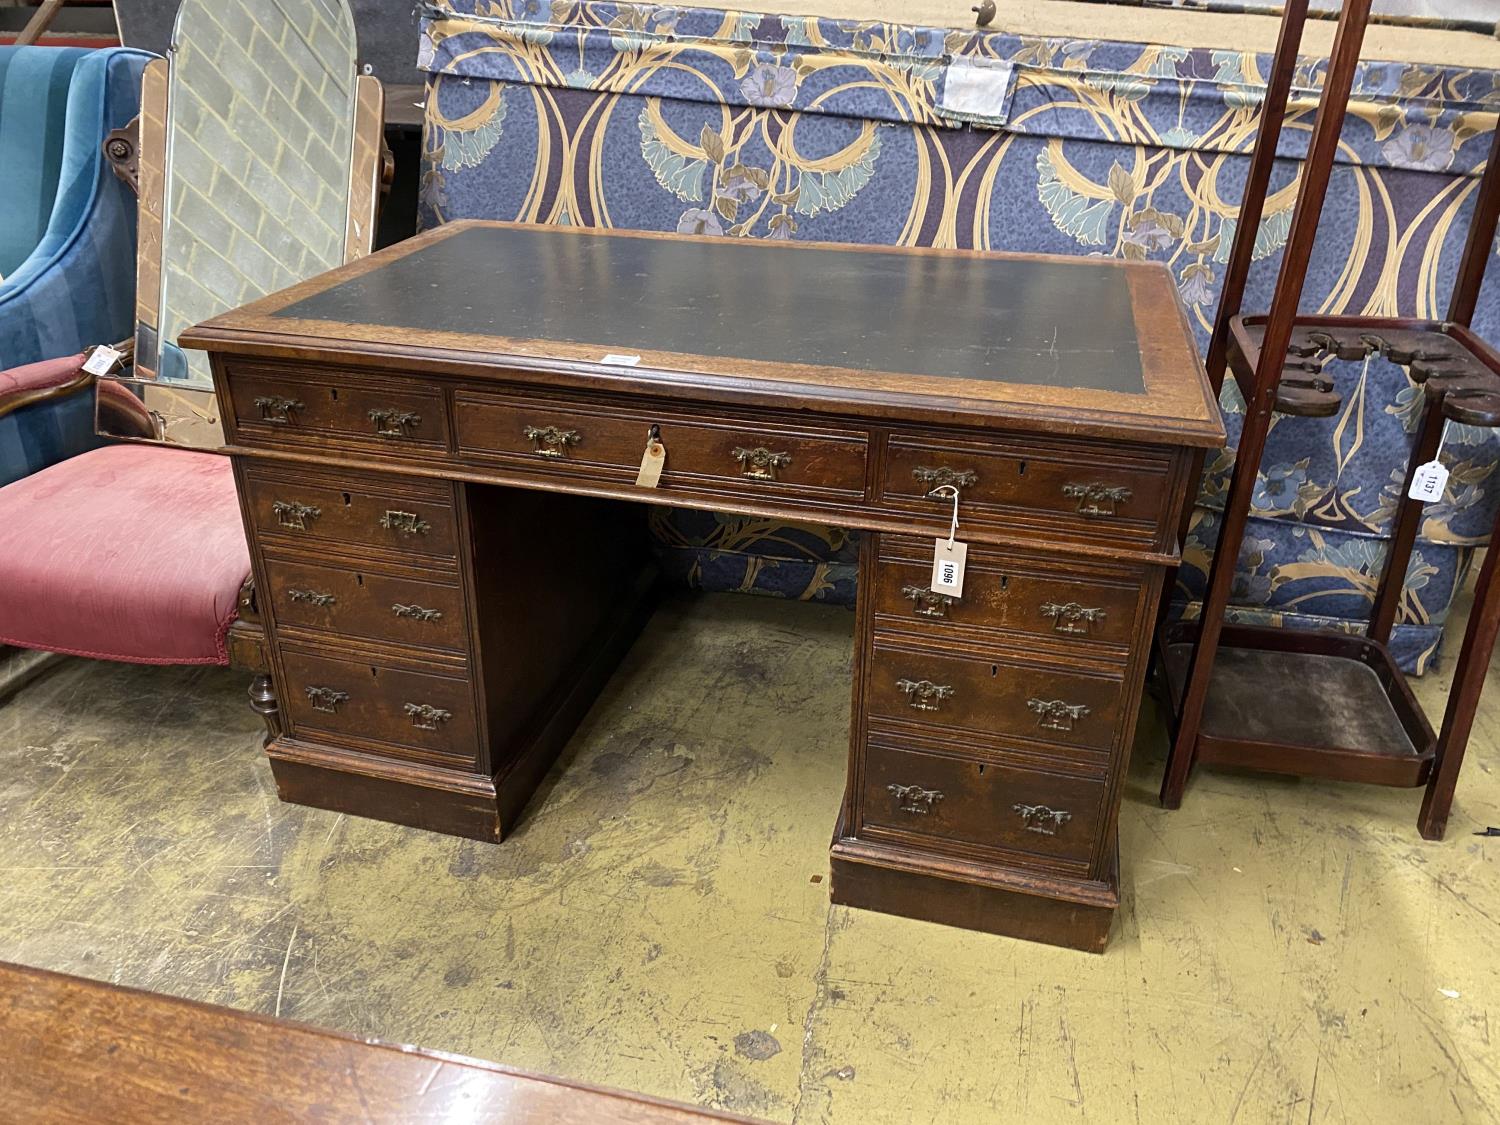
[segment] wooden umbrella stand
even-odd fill
[[[1247,407],[1199,621],[1169,624],[1158,633],[1158,656],[1166,677],[1174,730],[1160,799],[1166,808],[1179,808],[1191,768],[1201,762],[1289,774],[1406,787],[1427,786],[1418,828],[1427,839],[1441,839],[1500,619],[1499,551],[1486,553],[1441,732],[1435,735],[1388,649],[1425,500],[1410,495],[1420,474],[1426,480],[1448,422],[1500,427],[1500,353],[1470,330],[1500,212],[1500,127],[1489,152],[1446,320],[1297,314],[1372,0],[1347,0],[1343,7],[1303,169],[1288,240],[1268,314],[1243,317],[1240,309],[1279,138],[1309,0],[1288,0],[1206,365],[1216,389],[1232,370]],[[1343,396],[1327,369],[1331,361],[1365,359],[1377,355],[1403,368],[1423,389],[1423,415],[1396,513],[1393,532],[1366,635],[1226,625],[1224,618],[1272,416],[1327,417],[1340,411]]]

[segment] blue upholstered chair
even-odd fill
[[[42,47],[0,47],[0,486],[98,444],[93,432],[93,394],[85,387],[70,395],[64,388],[71,380],[55,363],[93,344],[119,341],[131,336],[134,314],[136,199],[114,174],[100,149],[105,136],[138,114],[142,70],[152,55],[137,50]]]

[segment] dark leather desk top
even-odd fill
[[[558,385],[722,400],[863,416],[1041,429],[1207,447],[1223,440],[1220,419],[1169,271],[1155,263],[942,250],[787,243],[462,221],[442,227],[210,321],[184,334],[184,344],[245,355],[315,357],[509,379],[516,371],[539,372]],[[612,354],[640,357],[633,367],[602,362]]]
[[[276,318],[371,323],[417,330],[589,345],[601,354],[664,351],[729,359],[1144,393],[1128,276],[1121,268],[1090,268],[1076,259],[1009,258],[837,249],[806,253],[763,242],[579,236],[565,229],[484,226],[458,238],[445,238],[279,309]]]

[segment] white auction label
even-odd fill
[[[83,371],[98,376],[108,375],[123,357],[122,353],[113,348],[103,345],[99,345],[91,353],[83,365]]]
[[[1418,467],[1414,474],[1408,493],[1409,498],[1426,503],[1439,500],[1443,497],[1446,484],[1449,477],[1449,470],[1436,459]]]
[[[935,541],[934,561],[930,585],[932,592],[947,594],[959,598],[962,594],[967,548],[967,543],[940,538]]]

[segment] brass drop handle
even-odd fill
[[[554,426],[539,427],[531,425],[523,427],[522,435],[533,443],[533,452],[541,456],[552,458],[561,458],[565,456],[567,447],[579,444],[581,437],[580,432],[575,430],[564,430]]]
[[[945,618],[954,601],[951,595],[933,591],[929,586],[904,585],[901,590],[902,596],[912,601],[914,614],[931,618]]]
[[[347,692],[324,686],[309,686],[305,688],[305,693],[313,709],[320,712],[329,713],[336,713],[338,706],[348,700],[349,696]]]
[[[1032,698],[1027,701],[1028,708],[1039,716],[1037,725],[1043,729],[1067,732],[1074,730],[1075,723],[1090,714],[1090,708],[1085,705],[1067,703],[1062,700],[1044,700],[1037,698]]]
[[[1133,493],[1129,488],[1109,485],[1099,482],[1084,483],[1070,483],[1062,486],[1062,492],[1065,497],[1077,500],[1077,512],[1089,518],[1112,517],[1118,514],[1118,507],[1131,499]]]
[[[418,514],[399,510],[386,510],[378,522],[381,527],[409,537],[425,534],[430,530],[430,524],[420,518]]]
[[[377,408],[368,411],[368,417],[374,423],[376,434],[387,437],[406,437],[421,424],[421,415],[414,412]]]
[[[956,489],[961,489],[975,485],[978,479],[977,471],[970,469],[955,470],[946,466],[938,467],[919,467],[912,469],[913,478],[919,483],[924,485],[929,495],[940,487],[950,486]]]
[[[407,702],[404,706],[404,712],[411,721],[413,726],[418,729],[430,731],[436,731],[441,724],[451,720],[452,716],[451,712],[444,709],[434,707],[428,704],[419,704]]]
[[[335,596],[327,593],[292,588],[288,588],[287,593],[292,602],[305,603],[318,607],[326,607],[334,605],[337,600]]]
[[[434,622],[440,620],[443,615],[441,611],[422,607],[416,604],[406,605],[397,603],[392,605],[392,611],[395,616],[425,622]]]
[[[731,456],[741,467],[743,477],[754,480],[773,481],[777,480],[777,471],[791,463],[791,454],[787,452],[774,452],[764,447],[747,448],[737,447],[731,451]]]
[[[950,685],[938,684],[928,680],[913,681],[908,679],[901,679],[896,682],[897,689],[907,696],[909,705],[916,710],[930,712],[937,711],[942,700],[952,697],[955,689]]]
[[[1055,836],[1066,822],[1072,819],[1071,811],[1060,809],[1054,809],[1045,805],[1030,805],[1017,803],[1011,809],[1021,817],[1025,830],[1048,836]]]
[[[302,410],[305,406],[300,400],[276,396],[258,396],[253,401],[261,420],[271,424],[284,425],[291,424],[294,420],[293,415]]]
[[[1060,603],[1048,602],[1040,605],[1040,612],[1042,616],[1052,619],[1054,632],[1075,635],[1089,635],[1093,625],[1104,620],[1106,614],[1104,609],[1097,607],[1086,607],[1077,602]]]
[[[298,530],[308,530],[308,523],[321,515],[321,509],[317,507],[295,502],[277,500],[272,503],[272,510],[280,527]]]
[[[890,784],[886,788],[894,797],[898,806],[902,811],[918,815],[928,815],[933,812],[936,804],[945,798],[941,791],[927,789],[916,785],[898,784]]]

